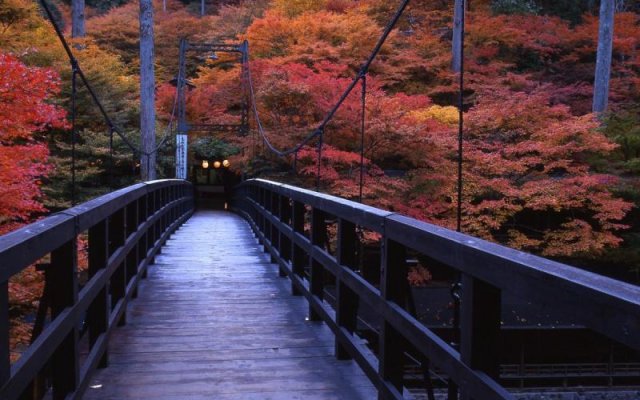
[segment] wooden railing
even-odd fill
[[[310,319],[324,321],[336,335],[336,356],[341,359],[353,358],[378,389],[381,399],[403,399],[404,353],[409,348],[446,374],[465,399],[489,400],[515,398],[498,383],[500,343],[501,296],[504,291],[526,298],[530,303],[560,310],[573,320],[635,350],[640,350],[640,288],[542,258],[508,248],[390,212],[331,196],[265,180],[249,180],[236,189],[233,208],[248,220],[265,249],[279,265],[281,273],[291,278],[293,294],[304,294],[310,305]],[[422,324],[405,309],[407,286],[407,251],[415,252],[459,272],[462,278],[462,296],[459,351]],[[364,229],[380,234],[381,259],[379,264],[380,284],[373,284],[356,271],[357,232]],[[363,303],[381,319],[376,355],[356,334],[359,303]],[[327,222],[338,224],[335,251],[327,243]],[[324,289],[327,282],[335,286],[334,308],[330,306]]]
[[[0,237],[0,399],[39,398],[51,388],[53,399],[80,398],[88,386],[92,370],[108,365],[108,338],[116,325],[125,323],[127,302],[135,296],[139,280],[145,277],[147,267],[171,233],[193,213],[193,191],[190,183],[180,180],[162,180],[135,185],[106,195],[49,217]],[[44,264],[45,282],[44,296],[39,303],[47,302],[51,312],[50,320],[17,361],[11,366],[9,343],[9,308],[8,287],[10,278],[43,258],[48,262]],[[86,284],[79,285],[77,242],[79,237],[88,239],[88,267]]]

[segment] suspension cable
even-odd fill
[[[135,154],[150,156],[158,151],[167,140],[168,136],[166,129],[165,134],[159,145],[155,147],[152,151],[148,152],[143,151],[129,140],[117,126],[111,118],[81,68],[71,49],[57,23],[50,9],[45,0],[39,0],[62,45],[71,63],[73,69],[74,69],[89,93],[94,103],[98,108],[105,122],[109,128],[110,132],[115,132],[131,150]],[[170,124],[174,117],[177,101],[177,97],[174,101],[174,108],[170,120]]]
[[[359,191],[359,202],[362,203],[363,201],[363,194],[364,172],[364,144],[366,115],[365,114],[367,86],[366,81],[367,83],[366,74],[362,76],[361,83],[361,126],[360,149],[360,168]]]

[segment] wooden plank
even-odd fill
[[[302,297],[291,296],[288,282],[278,277],[278,266],[271,264],[252,234],[247,223],[231,213],[209,211],[197,214],[176,231],[150,268],[148,278],[140,283],[138,298],[129,304],[127,325],[114,330],[110,341],[109,368],[96,371],[84,399],[188,399],[192,398],[239,399],[372,399],[377,391],[353,361],[340,361],[333,358],[334,340],[331,330],[325,324],[306,320],[307,304]]]

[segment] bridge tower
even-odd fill
[[[248,75],[248,41],[235,44],[213,43],[190,43],[184,38],[180,40],[179,55],[179,70],[176,78],[177,96],[177,116],[178,114],[176,141],[176,179],[186,179],[188,174],[188,136],[190,132],[208,132],[212,133],[223,132],[235,132],[239,135],[246,136],[249,131],[249,100],[247,79]],[[191,86],[186,77],[186,56],[188,51],[213,54],[221,52],[236,53],[240,54],[239,61],[241,65],[241,76],[240,76],[242,99],[240,120],[238,124],[189,124],[186,117],[186,88]]]

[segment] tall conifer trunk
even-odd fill
[[[72,38],[80,38],[85,37],[86,33],[85,28],[85,0],[72,0]]]
[[[453,31],[452,46],[452,61],[451,65],[453,72],[460,72],[461,66],[461,57],[462,33],[462,17],[461,12],[463,6],[466,7],[466,0],[455,0],[454,3]]]
[[[140,121],[142,151],[141,158],[141,176],[143,181],[152,180],[156,179],[156,155],[154,151],[155,145],[155,87],[154,64],[154,42],[153,19],[153,5],[152,0],[140,0],[140,111],[141,123]]]
[[[600,8],[599,27],[599,33],[594,85],[593,108],[593,113],[601,113],[605,111],[608,104],[609,86],[612,55],[615,5],[613,0],[602,0]]]

